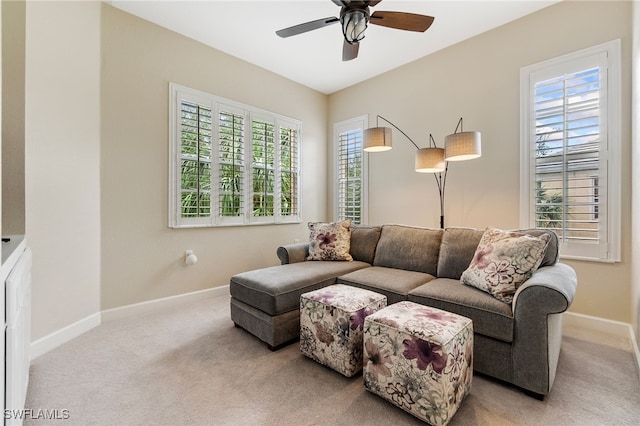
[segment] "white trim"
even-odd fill
[[[563,315],[563,335],[566,336],[595,343],[603,344],[609,346],[628,351],[632,351],[635,340],[635,336],[630,324],[622,322],[571,312],[565,312]]]
[[[217,296],[225,295],[229,295],[229,285],[222,286],[143,302],[105,310],[91,315],[74,323],[60,329],[31,343],[31,361],[42,355],[81,335],[105,322],[128,318],[134,316],[154,312],[186,303]]]
[[[229,285],[211,288],[177,295],[123,306],[102,311],[102,316],[103,322],[107,322],[132,317],[132,316],[145,314],[172,307],[182,304],[224,294],[229,294]]]
[[[637,340],[631,324],[572,312],[565,312],[563,315],[563,335],[565,336],[600,344],[631,352],[634,357],[637,371],[640,375],[640,352]]]
[[[31,361],[42,355],[98,326],[101,324],[101,314],[98,312],[84,318],[60,329],[31,343]]]

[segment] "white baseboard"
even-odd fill
[[[31,343],[31,361],[42,355],[98,326],[103,322],[106,322],[161,310],[170,307],[207,298],[229,294],[229,285],[217,287],[143,302],[105,310],[91,315],[74,323],[60,329]]]
[[[216,287],[198,291],[162,298],[129,305],[105,310],[101,312],[103,322],[107,322],[129,317],[148,313],[189,302],[195,301],[210,297],[229,294],[229,285]]]
[[[566,311],[563,315],[563,335],[595,343],[602,344],[631,352],[634,356],[639,373],[640,371],[640,353],[637,340],[631,324]]]
[[[31,343],[30,352],[31,350],[31,361],[47,352],[81,335],[95,327],[99,326],[101,322],[101,314],[98,312],[73,323],[58,330]]]

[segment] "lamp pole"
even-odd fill
[[[448,168],[448,162],[446,162],[445,172],[434,173],[434,177],[436,181],[439,193],[440,205],[440,228],[444,230],[444,209],[445,191],[446,179]]]

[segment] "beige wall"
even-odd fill
[[[3,89],[2,106],[4,113],[2,117],[2,153],[3,163],[2,196],[3,200],[1,214],[3,235],[25,234],[25,188],[24,163],[25,141],[25,23],[26,4],[24,0],[16,1],[2,2],[1,7],[3,11],[3,44],[2,48],[3,62],[2,85]]]
[[[634,23],[633,33],[632,74],[633,105],[632,110],[632,162],[635,166],[632,171],[632,181],[636,183],[640,182],[640,141],[640,0],[634,0],[633,7],[632,19]],[[633,244],[632,249],[632,257],[635,261],[632,264],[632,278],[631,282],[632,288],[632,323],[637,339],[640,335],[640,185],[637,184],[632,186],[632,240]]]
[[[630,97],[631,2],[563,2],[431,55],[378,77],[331,95],[329,103],[329,124],[368,113],[373,127],[376,114],[380,114],[400,127],[420,145],[426,148],[430,132],[441,147],[445,135],[453,132],[459,117],[464,117],[464,129],[482,131],[483,156],[477,160],[450,164],[446,191],[445,226],[454,226],[518,228],[519,224],[519,74],[521,67],[621,37],[623,50],[622,77],[622,195],[622,262],[617,264],[567,261],[579,274],[579,287],[571,311],[631,323],[630,302],[631,259],[629,230],[631,184]],[[369,217],[372,224],[394,222],[439,227],[439,205],[434,177],[413,172],[414,147],[396,132],[393,151],[369,154]]]
[[[228,284],[229,277],[235,273],[279,263],[275,252],[276,246],[307,238],[306,221],[326,219],[326,187],[327,96],[317,92],[111,7],[104,5],[102,17],[101,156],[102,240],[102,310],[114,307]],[[302,145],[302,200],[303,224],[197,229],[168,229],[168,82],[173,82],[301,120],[303,124]],[[196,265],[188,267],[183,264],[184,252],[192,248],[200,259]]]
[[[100,310],[100,120],[100,2],[27,2],[26,53],[26,235],[34,255],[32,294],[33,315],[32,336],[35,340],[95,313]]]

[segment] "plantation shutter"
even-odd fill
[[[599,243],[602,230],[600,219],[603,213],[600,203],[600,175],[602,167],[606,167],[606,162],[600,162],[601,125],[600,109],[601,70],[597,67],[568,74],[535,84],[535,138],[536,228],[553,229],[563,242]]]
[[[620,214],[619,59],[619,41],[614,41],[523,68],[521,72],[523,143],[521,194],[522,200],[522,223],[537,228],[555,231],[559,239],[561,255],[565,257],[610,261],[619,260],[620,246]]]
[[[244,152],[245,136],[244,125],[245,119],[242,113],[235,112],[230,108],[221,105],[218,117],[218,157],[219,215],[222,219],[229,218],[242,218],[245,209],[244,202],[244,187],[245,177]]]
[[[337,143],[338,153],[337,163],[338,173],[337,183],[338,209],[338,220],[351,219],[354,224],[362,224],[362,190],[363,186],[362,165],[362,159],[363,155],[362,146],[362,129],[353,129],[338,133],[338,139]]]
[[[279,164],[280,172],[280,205],[279,212],[282,217],[297,217],[299,213],[298,195],[299,187],[299,131],[298,127],[284,124],[280,128]]]
[[[180,213],[183,218],[209,217],[211,213],[211,160],[212,138],[212,113],[209,107],[181,99],[180,106],[181,110],[180,115],[180,160],[181,164],[180,187]]]
[[[275,170],[274,165],[276,144],[275,143],[275,126],[273,122],[255,118],[252,118],[252,125],[252,217],[274,216],[275,194]]]

